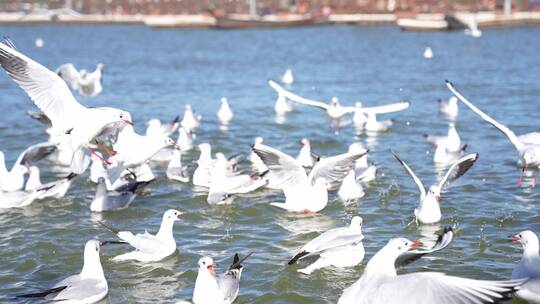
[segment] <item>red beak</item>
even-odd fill
[[[513,234],[515,235],[509,235],[509,241],[513,242],[514,243],[520,242],[519,241],[519,237],[518,239],[517,235]]]
[[[419,240],[416,240],[412,242],[410,246],[410,248],[415,249],[419,248],[423,245],[422,244]]]
[[[130,125],[132,125],[134,124],[130,121],[126,119],[122,119],[124,122]]]
[[[442,200],[442,196],[435,196],[435,197],[438,203],[439,201],[439,204]]]
[[[214,266],[213,264],[208,266],[207,267],[207,268],[212,275],[215,276],[216,276],[215,269],[214,270]]]

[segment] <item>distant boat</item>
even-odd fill
[[[317,24],[322,24],[327,22],[327,18],[319,18],[315,17],[310,14],[302,15],[269,15],[267,16],[231,14],[223,17],[216,16],[216,28],[227,29],[236,29],[259,28],[269,28],[290,27],[305,26]]]
[[[430,14],[428,15],[419,15],[415,18],[401,18],[396,21],[397,25],[403,30],[414,31],[445,31],[455,29],[466,28],[465,24],[454,17],[450,15],[436,14]]]

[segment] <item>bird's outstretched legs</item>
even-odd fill
[[[99,158],[103,163],[107,165],[111,165],[112,163],[103,158],[100,154],[96,153],[95,149],[89,148],[90,153]]]
[[[96,139],[95,142],[98,146],[99,147],[105,151],[109,156],[113,156],[117,154],[118,153],[114,150],[107,147],[101,143]]]

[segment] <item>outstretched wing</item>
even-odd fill
[[[398,268],[402,267],[410,263],[419,259],[423,256],[434,252],[439,251],[447,247],[452,241],[454,236],[453,231],[451,227],[446,227],[443,232],[443,233],[439,235],[437,240],[433,247],[429,249],[424,249],[410,250],[402,254],[396,259],[395,263],[395,267]]]
[[[512,131],[507,127],[499,123],[482,111],[475,106],[464,97],[461,94],[454,86],[450,81],[446,80],[446,84],[450,91],[460,100],[465,104],[474,112],[480,116],[483,119],[492,125],[508,137],[508,138],[516,148],[520,152],[523,148],[523,144],[518,138],[513,131]]]
[[[15,164],[18,164],[26,166],[30,166],[53,153],[57,148],[57,144],[50,142],[45,142],[33,145],[24,150],[19,156]]]
[[[326,110],[329,108],[328,104],[318,101],[307,99],[293,93],[284,89],[284,88],[272,80],[269,80],[269,85],[280,94],[288,99],[299,103],[313,106]]]
[[[420,192],[420,199],[422,200],[424,199],[426,195],[426,191],[425,187],[421,181],[415,174],[411,168],[402,160],[398,157],[398,155],[391,150],[391,152],[398,161],[399,161],[406,171],[412,178],[418,187]]]
[[[473,154],[469,154],[461,158],[452,165],[447,172],[439,184],[439,188],[441,189],[448,186],[450,182],[454,181],[466,173],[474,164],[478,158],[479,154],[474,152]]]
[[[43,66],[12,48],[4,42],[0,44],[0,64],[11,78],[24,90],[35,104],[51,121],[54,127],[60,127],[62,130],[71,126],[65,122],[69,122],[80,117],[79,113],[86,108],[77,102],[64,81],[56,74]]]
[[[283,181],[284,187],[292,186],[303,183],[308,183],[308,179],[304,169],[300,166],[294,158],[278,150],[262,144],[255,144],[252,149],[261,159],[268,168],[279,180]]]
[[[359,111],[363,113],[380,114],[390,113],[394,112],[401,111],[408,108],[410,104],[408,101],[403,101],[395,103],[380,106],[368,107],[362,107],[358,108],[356,107],[352,107],[355,111]]]
[[[361,152],[347,153],[341,154],[334,156],[326,158],[322,158],[314,167],[310,173],[308,180],[313,184],[319,177],[323,177],[331,187],[332,189],[342,182],[343,178],[348,174],[350,170],[354,168],[355,161],[365,155],[368,151],[359,151]]]

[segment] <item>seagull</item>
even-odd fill
[[[384,132],[388,130],[393,124],[393,120],[388,120],[378,121],[376,117],[376,113],[368,112],[366,113],[367,119],[366,123],[364,127],[366,131],[373,132]]]
[[[166,172],[167,178],[171,180],[175,180],[184,183],[188,183],[190,178],[188,174],[188,170],[187,166],[183,166],[181,162],[181,152],[176,149],[173,151],[173,155],[167,167]]]
[[[219,111],[217,112],[217,116],[220,121],[222,125],[228,125],[229,123],[232,119],[234,115],[229,105],[227,98],[223,97],[221,99],[221,105]]]
[[[351,169],[344,179],[337,193],[340,198],[345,202],[348,203],[363,197],[366,196],[360,179],[357,179],[356,174],[354,169]]]
[[[326,103],[319,101],[312,100],[304,98],[286,90],[274,81],[269,80],[269,85],[280,94],[284,95],[286,98],[299,103],[316,107],[326,111],[329,118],[330,126],[334,123],[336,127],[340,127],[340,120],[344,115],[358,111],[368,114],[368,113],[373,115],[398,111],[405,109],[410,105],[406,101],[382,106],[372,107],[363,107],[360,109],[356,107],[347,107],[341,106],[338,99],[334,96],[329,103]]]
[[[45,43],[43,39],[39,37],[35,39],[35,46],[39,48],[43,47]]]
[[[31,166],[29,169],[29,176],[26,183],[24,191],[30,191],[48,188],[48,190],[42,195],[38,198],[42,199],[46,197],[52,197],[59,198],[64,197],[71,185],[73,180],[77,175],[72,173],[71,173],[65,178],[61,180],[42,184],[40,178],[40,169],[36,166]],[[65,182],[59,182],[63,180]]]
[[[251,150],[249,154],[248,159],[250,162],[251,171],[257,174],[260,174],[265,172],[269,170],[268,169],[264,164],[260,158],[255,152]],[[256,137],[254,141],[254,145],[262,144],[263,142],[263,138],[261,137]]]
[[[234,193],[235,194],[245,194],[256,190],[266,185],[267,181],[259,175],[251,175],[243,174],[237,175],[231,172],[227,158],[218,153],[216,155],[217,159],[212,168],[211,175],[211,179],[207,201],[210,204],[228,204],[232,203]]]
[[[133,168],[142,165],[148,161],[162,149],[168,146],[177,147],[176,141],[165,135],[157,136],[150,136],[137,134],[134,130],[132,125],[130,125],[125,127],[119,132],[117,140],[112,146],[114,150],[107,153],[111,155],[107,161],[109,163],[109,167],[107,168],[111,181],[114,182],[125,168]]]
[[[177,115],[170,123],[162,124],[160,120],[155,118],[151,119],[147,122],[147,128],[145,134],[148,136],[153,136],[157,137],[164,136],[170,136],[178,129],[179,125],[179,116]]]
[[[39,109],[50,119],[55,130],[59,130],[62,148],[70,149],[73,154],[71,162],[71,169],[73,173],[80,174],[84,172],[89,165],[90,159],[88,151],[93,152],[88,146],[92,140],[108,127],[121,128],[127,124],[132,125],[131,116],[128,112],[113,108],[107,107],[88,108],[78,103],[69,90],[65,82],[56,74],[16,50],[10,40],[6,40],[4,43],[0,43],[0,64],[11,78],[24,90]]]
[[[261,159],[271,172],[280,177],[283,182],[282,188],[286,199],[285,203],[271,203],[271,205],[284,209],[291,212],[314,213],[321,211],[327,205],[328,199],[328,187],[342,181],[342,180],[354,165],[355,160],[361,157],[365,153],[347,153],[321,159],[313,168],[308,177],[302,166],[292,157],[278,150],[259,143],[252,148],[254,152],[258,154]]]
[[[96,240],[90,240],[86,242],[84,250],[84,262],[82,270],[79,274],[70,276],[54,285],[51,289],[35,293],[21,295],[17,298],[43,298],[50,301],[65,303],[94,303],[104,298],[108,292],[108,286],[100,260],[100,247],[105,245],[105,241],[101,243]]]
[[[22,208],[27,206],[33,203],[36,199],[40,198],[47,193],[48,187],[43,189],[38,189],[30,191],[16,191],[6,192],[0,191],[0,209],[18,208]]]
[[[292,85],[294,81],[294,77],[291,69],[287,69],[283,75],[281,79],[283,84],[288,85]]]
[[[215,264],[212,258],[208,257],[203,257],[198,261],[199,269],[193,294],[193,300],[194,304],[229,304],[234,302],[238,295],[239,291],[239,285],[243,268],[242,262],[246,260],[253,253],[251,252],[240,260],[238,254],[235,254],[233,261],[228,270],[222,274],[216,276],[215,269]]]
[[[121,231],[111,228],[100,222],[100,224],[118,236],[121,240],[127,242],[137,250],[120,255],[113,258],[114,261],[136,260],[142,262],[152,262],[159,261],[175,253],[177,249],[173,233],[173,226],[175,221],[179,221],[182,212],[172,209],[170,209],[164,213],[160,229],[156,235],[152,235],[146,231],[144,234],[134,234],[128,231]]]
[[[309,274],[318,269],[330,266],[341,267],[352,267],[357,265],[364,259],[364,248],[362,242],[364,238],[361,229],[363,219],[359,216],[354,216],[349,226],[331,229],[323,233],[309,242],[301,248],[298,252],[288,263],[290,266],[299,260],[312,255],[319,255],[319,259],[304,269],[299,269],[298,272]]]
[[[186,104],[188,105],[185,105],[185,110],[183,118],[180,124],[180,125],[188,130],[194,131],[200,124],[201,116],[199,115],[195,116],[195,115],[190,104]]]
[[[458,100],[455,96],[451,96],[448,101],[443,101],[439,99],[438,101],[439,103],[439,112],[440,112],[446,115],[453,120],[457,118],[459,110],[458,104]]]
[[[2,191],[17,191],[23,189],[24,185],[24,175],[28,173],[28,168],[34,164],[52,154],[57,148],[56,144],[49,142],[45,142],[33,145],[32,145],[23,151],[17,158],[10,171],[7,170],[5,162],[5,154],[0,150],[0,182]]]
[[[115,210],[120,210],[128,208],[131,203],[135,198],[137,194],[138,189],[148,184],[150,182],[140,182],[134,181],[122,187],[124,189],[120,192],[116,193],[109,193],[106,186],[105,182],[105,178],[101,177],[98,180],[97,190],[95,196],[90,205],[90,210],[94,212],[99,212]]]
[[[518,180],[518,186],[521,187],[523,173],[530,167],[537,167],[537,175],[540,170],[540,142],[529,142],[530,138],[527,136],[531,133],[520,136],[518,136],[506,126],[499,123],[476,107],[464,97],[462,95],[454,86],[450,81],[446,81],[447,86],[453,94],[474,112],[501,132],[506,135],[517,151],[519,155],[522,166],[523,165],[520,176]],[[537,176],[535,176],[534,185],[536,184]]]
[[[365,154],[355,162],[355,166],[354,170],[356,179],[360,180],[363,183],[368,183],[376,179],[377,170],[377,166],[373,164],[370,165],[368,162],[368,153],[367,155],[368,150],[364,148],[364,146],[360,143],[354,143],[349,146],[348,153],[364,152]]]
[[[344,290],[337,304],[376,304],[413,303],[417,304],[446,303],[457,304],[480,303],[493,303],[505,299],[518,289],[524,280],[498,281],[477,280],[452,276],[436,272],[421,272],[398,275],[396,271],[396,265],[400,257],[412,249],[420,247],[421,243],[403,238],[396,238],[391,240],[369,260],[362,275],[359,280]],[[439,250],[447,246],[438,241],[436,250],[419,251],[416,257]]]
[[[425,187],[409,166],[392,151],[394,156],[401,164],[405,170],[412,178],[420,190],[420,199],[419,206],[414,211],[415,216],[417,221],[425,224],[429,224],[439,222],[441,218],[441,212],[439,204],[442,201],[441,190],[449,185],[449,184],[463,175],[472,167],[478,158],[478,154],[469,154],[460,159],[451,166],[443,178],[437,185],[433,185],[429,188],[427,194]]]
[[[177,144],[180,150],[184,152],[193,149],[194,145],[195,135],[192,131],[183,127],[182,127],[178,129],[178,133],[179,133],[177,140]]]
[[[471,15],[467,23],[467,27],[469,28],[464,29],[464,34],[471,37],[478,38],[482,36],[482,31],[478,29],[478,23],[477,25],[476,15]]]
[[[102,75],[104,66],[105,65],[101,63],[97,64],[95,71],[90,73],[85,70],[78,71],[72,63],[62,64],[55,72],[59,75],[58,76],[71,86],[72,89],[78,91],[80,95],[90,97],[94,97],[101,93],[103,89],[102,84]]]
[[[513,270],[511,279],[528,279],[527,281],[516,294],[521,298],[526,300],[531,303],[540,303],[540,256],[539,252],[540,250],[538,237],[534,232],[527,230],[510,236],[511,241],[520,243],[523,248],[523,255],[521,261],[517,264]]]
[[[445,166],[453,164],[456,161],[461,157],[462,157],[467,145],[461,146],[461,140],[457,131],[455,127],[455,124],[451,122],[449,125],[448,132],[447,136],[437,136],[426,134],[423,136],[434,145],[436,149],[434,155],[434,161],[437,165],[441,165]]]
[[[424,58],[429,59],[433,58],[434,55],[432,49],[430,47],[426,47],[423,54]]]
[[[211,145],[207,143],[203,143],[198,145],[199,151],[200,149],[200,154],[199,158],[196,162],[198,166],[194,172],[192,179],[194,185],[199,186],[205,187],[209,188],[211,184],[211,169],[214,162],[211,155]]]
[[[376,116],[378,114],[383,114],[401,111],[408,108],[410,103],[406,101],[402,101],[395,103],[380,106],[368,107],[363,107],[361,102],[355,102],[353,121],[354,124],[357,129],[366,129],[366,131],[375,132],[380,132],[385,131],[394,124],[392,120],[381,121],[377,121]]]
[[[282,93],[278,93],[278,96],[275,103],[274,109],[277,115],[280,116],[284,115],[288,112],[291,112],[294,108],[293,104],[289,103],[286,98]]]
[[[304,138],[300,141],[301,147],[299,153],[296,158],[297,161],[302,167],[307,168],[311,168],[313,167],[315,162],[319,161],[319,157],[314,155],[311,151],[311,147],[309,139],[305,138]]]

